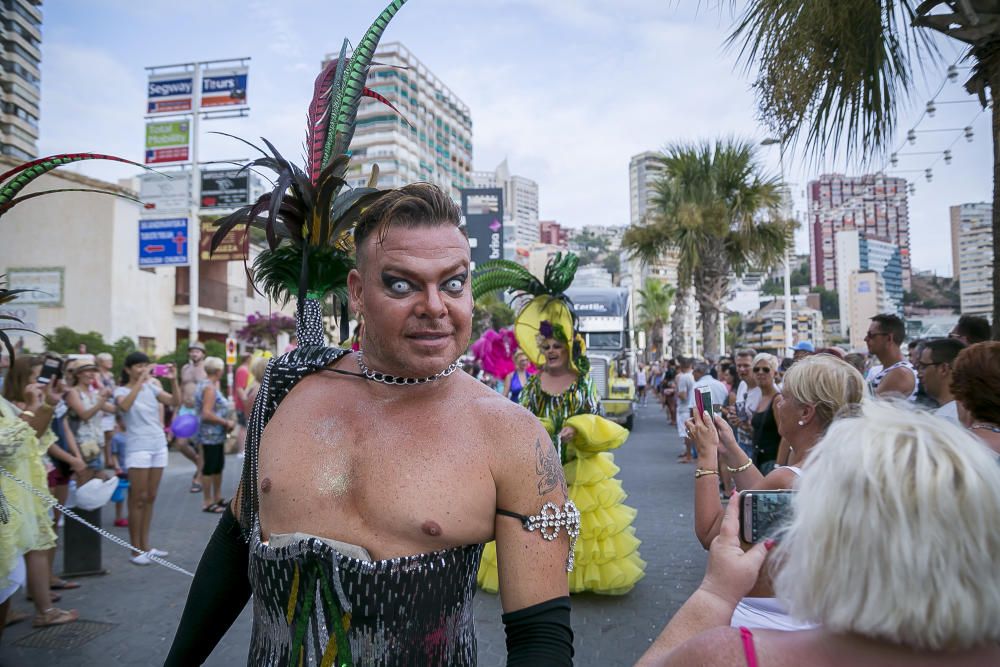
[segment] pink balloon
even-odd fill
[[[179,414],[172,420],[171,429],[175,437],[180,438],[189,438],[197,433],[199,425],[199,420],[194,414]]]

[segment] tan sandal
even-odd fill
[[[35,616],[32,625],[37,628],[71,623],[79,619],[79,613],[75,610],[64,610],[52,607],[46,610],[42,613]]]

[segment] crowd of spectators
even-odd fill
[[[681,430],[687,446],[696,449],[694,533],[710,554],[705,579],[640,661],[640,665],[975,665],[1000,664],[1000,572],[992,561],[1000,546],[1000,342],[990,342],[988,321],[964,315],[948,337],[906,342],[904,320],[888,313],[872,318],[866,337],[868,355],[796,345],[793,358],[781,362],[770,355],[738,350],[716,370],[731,390],[720,411],[691,415]],[[762,493],[793,490],[787,514],[768,539],[748,545],[739,529],[744,504],[731,490]],[[659,391],[664,400],[677,400],[678,419],[692,409],[677,383],[675,394]]]

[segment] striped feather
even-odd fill
[[[72,153],[55,155],[42,158],[25,163],[6,172],[0,177],[0,183],[9,180],[0,190],[0,206],[8,204],[21,190],[38,177],[59,167],[68,164],[85,160],[98,159],[117,161],[146,169],[150,169],[143,165],[115,156],[93,153]],[[4,210],[11,208],[7,206]]]
[[[333,107],[334,115],[330,118],[331,123],[327,138],[327,145],[332,154],[347,153],[353,135],[357,110],[375,49],[387,25],[407,0],[392,0],[376,19],[362,38],[350,59],[345,74],[343,89]]]

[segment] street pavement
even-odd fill
[[[639,409],[632,435],[615,455],[629,499],[625,502],[639,510],[635,524],[642,557],[647,563],[646,575],[628,595],[617,597],[585,595],[573,596],[572,622],[575,635],[575,665],[609,667],[632,665],[699,583],[704,570],[705,554],[693,534],[693,466],[674,463],[681,446],[674,427],[669,427],[662,410],[652,403]],[[188,593],[190,578],[160,566],[138,567],[128,563],[128,551],[105,541],[103,545],[103,563],[109,574],[78,579],[82,588],[64,592],[59,607],[78,609],[84,622],[36,632],[27,621],[6,628],[0,648],[0,667],[101,665],[101,667],[162,665]],[[193,572],[218,516],[199,512],[201,496],[187,492],[194,466],[173,452],[157,499],[152,530],[153,546],[171,552],[167,559]],[[474,603],[481,667],[504,666],[506,653],[499,598],[479,592]],[[206,664],[217,667],[246,664],[251,622],[248,606]],[[229,455],[224,479],[227,495],[234,491],[241,462]],[[21,591],[15,595],[14,608],[27,611],[32,609]],[[104,513],[106,528],[114,516],[109,505]],[[127,528],[108,529],[127,540]],[[57,556],[56,569],[61,571],[62,553]]]

